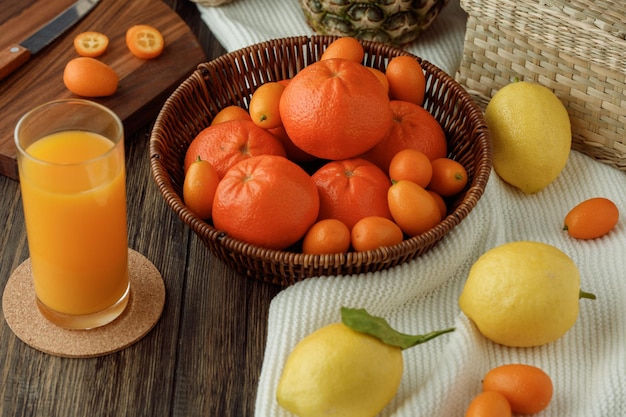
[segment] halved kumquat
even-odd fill
[[[105,34],[93,31],[79,33],[74,39],[73,43],[77,53],[82,56],[95,58],[103,55],[106,51],[109,44],[109,39]]]
[[[158,57],[164,51],[165,43],[163,36],[159,30],[152,26],[144,24],[139,24],[131,27],[127,30],[125,39],[127,48],[129,49],[132,54],[142,59],[152,59]]]

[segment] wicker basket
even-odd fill
[[[626,3],[621,0],[461,0],[461,6],[468,14],[467,30],[464,45],[464,55],[456,78],[483,107],[497,90],[517,78],[541,83],[554,91],[567,107],[572,124],[573,148],[622,170],[626,170],[626,53]]]
[[[252,92],[263,82],[290,78],[307,65],[318,60],[325,47],[336,38],[327,36],[289,38],[270,41],[229,53],[210,62],[200,64],[195,72],[177,88],[165,103],[157,118],[150,139],[151,170],[154,178],[166,201],[184,222],[191,227],[215,256],[241,273],[262,281],[286,286],[311,276],[340,275],[382,270],[403,263],[427,251],[468,215],[482,195],[491,171],[491,150],[489,136],[480,107],[475,103],[461,86],[445,73],[428,62],[421,61],[427,77],[427,94],[424,106],[438,119],[447,135],[450,156],[462,163],[468,171],[469,185],[466,191],[450,203],[448,216],[432,230],[394,246],[371,251],[329,255],[314,255],[264,249],[234,239],[200,219],[187,209],[182,200],[183,162],[188,145],[199,132],[206,127],[221,108],[233,104],[247,106]],[[384,69],[389,57],[411,54],[385,44],[363,41],[366,52],[366,65]]]

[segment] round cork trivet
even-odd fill
[[[134,250],[129,249],[130,298],[125,311],[116,319],[107,325],[89,330],[70,330],[54,325],[41,314],[36,304],[34,286],[32,281],[30,259],[28,259],[15,269],[5,287],[2,300],[5,320],[16,336],[31,347],[51,355],[74,358],[84,358],[102,356],[124,349],[142,338],[156,325],[164,308],[165,300],[165,287],[160,273],[150,261]]]

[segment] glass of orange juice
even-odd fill
[[[21,118],[15,128],[15,136],[20,184],[37,306],[44,317],[59,326],[74,329],[89,329],[105,325],[116,319],[126,308],[130,293],[128,269],[128,252],[123,125],[118,116],[109,109],[94,102],[80,99],[69,99],[50,102],[35,108]]]

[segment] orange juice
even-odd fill
[[[30,144],[20,156],[20,180],[35,289],[39,303],[52,311],[68,315],[89,315],[104,311],[123,301],[125,307],[129,290],[124,153],[123,140],[116,143],[96,133],[75,130],[53,133]]]

